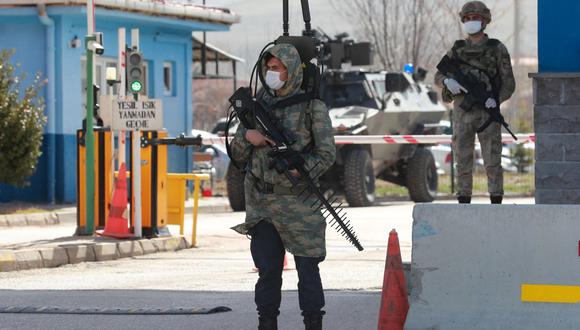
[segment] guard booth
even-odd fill
[[[42,153],[35,174],[30,180],[30,186],[22,188],[0,185],[0,201],[7,202],[15,200],[37,202],[76,203],[78,196],[76,164],[71,157],[77,150],[77,130],[84,117],[86,81],[84,37],[87,33],[87,19],[86,1],[10,0],[2,0],[0,7],[0,44],[2,48],[15,49],[13,61],[21,64],[22,72],[41,72],[48,82],[39,94],[45,97],[47,122],[42,148]],[[95,59],[95,83],[101,87],[101,94],[118,94],[118,87],[108,89],[105,82],[106,68],[118,66],[119,43],[117,29],[123,27],[128,29],[141,28],[140,47],[145,55],[147,87],[148,97],[161,99],[171,111],[166,114],[165,128],[170,135],[188,134],[192,127],[192,104],[196,102],[192,95],[192,57],[193,47],[192,32],[228,32],[230,26],[239,22],[240,17],[226,8],[218,8],[176,0],[158,1],[145,0],[141,1],[94,1],[95,11],[96,31],[104,34],[104,53]],[[169,148],[168,153],[168,167],[171,172],[186,172],[191,170],[191,149]]]

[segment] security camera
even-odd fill
[[[89,43],[88,48],[92,51],[98,55],[102,55],[104,52],[104,48],[102,45],[95,41],[93,41]]]

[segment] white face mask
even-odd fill
[[[282,88],[284,86],[285,82],[280,80],[280,72],[272,71],[268,70],[266,74],[265,81],[268,86],[269,87],[273,90],[277,90]]]
[[[480,32],[482,28],[482,22],[477,20],[473,20],[475,21],[468,21],[463,24],[463,29],[464,33],[471,35],[474,35]]]

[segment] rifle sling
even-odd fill
[[[283,108],[302,103],[310,101],[314,99],[314,93],[301,93],[279,101],[272,105],[270,108],[274,109],[278,109]]]

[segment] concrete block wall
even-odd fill
[[[580,73],[541,73],[532,75],[534,82],[534,121],[536,136],[536,177],[535,181],[536,189],[536,204],[580,204]]]

